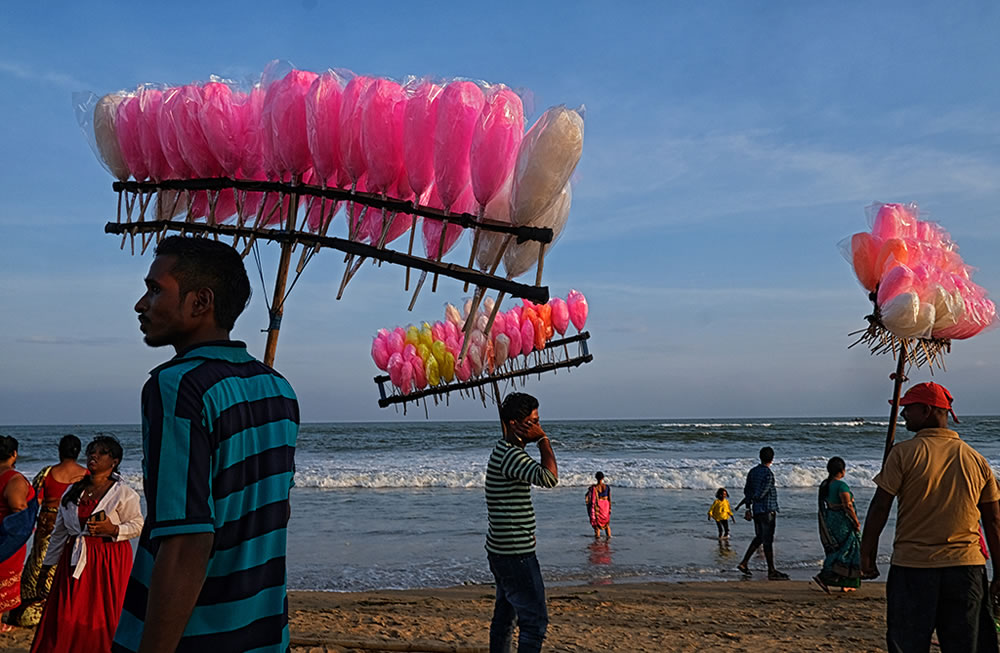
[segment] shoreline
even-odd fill
[[[885,616],[884,582],[864,583],[859,592],[827,595],[808,580],[772,581],[757,578],[746,581],[659,582],[547,587],[547,599],[550,621],[544,651],[621,651],[627,653],[769,651],[884,651]],[[293,651],[304,653],[394,651],[477,653],[488,651],[488,630],[495,595],[492,585],[472,585],[438,589],[349,592],[290,590],[289,617]],[[34,629],[20,629],[0,637],[0,650],[27,653]]]

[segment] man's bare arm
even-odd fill
[[[548,437],[542,437],[537,442],[540,455],[540,464],[550,472],[558,479],[558,469],[556,459]]]
[[[153,568],[147,603],[147,612],[138,653],[172,653],[176,650],[195,605],[205,580],[208,563],[214,541],[214,533],[198,533],[167,537],[161,541]]]
[[[877,577],[878,573],[876,562],[879,538],[887,522],[891,509],[892,503],[895,497],[879,487],[873,497],[867,513],[862,534],[861,553],[861,565],[862,577],[871,578]]]

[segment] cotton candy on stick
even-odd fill
[[[437,115],[437,104],[444,87],[427,80],[415,80],[406,86],[407,99],[404,111],[403,142],[403,158],[406,181],[414,196],[414,204],[425,194],[429,192],[434,179],[434,138]],[[408,254],[412,255],[415,233],[414,228],[410,233],[408,248]],[[409,290],[410,268],[406,268],[405,290]]]
[[[581,156],[583,140],[583,119],[579,112],[558,105],[547,110],[530,129],[521,142],[516,163],[511,200],[511,221],[518,225],[530,224],[554,203],[569,180]]]
[[[121,181],[127,180],[130,172],[123,157],[116,131],[115,123],[118,107],[126,96],[121,93],[114,93],[103,96],[94,106],[93,119],[93,126],[96,144],[101,159],[110,173]]]
[[[486,206],[497,196],[504,184],[512,175],[524,129],[524,113],[520,97],[505,86],[500,86],[492,89],[474,128],[470,151],[470,177],[473,191],[479,206],[478,217],[482,219],[486,211]],[[478,228],[474,235],[468,267],[472,267],[478,249],[480,234]]]
[[[390,190],[396,188],[400,177],[404,176],[403,163],[404,131],[404,115],[406,104],[406,96],[403,87],[391,80],[377,79],[366,90],[363,100],[361,141],[367,164],[369,189],[385,198]],[[382,220],[381,234],[373,239],[372,244],[382,248],[388,229],[387,211],[383,208],[381,212]]]
[[[341,162],[340,141],[339,135],[341,106],[343,91],[341,77],[332,71],[327,71],[314,79],[305,97],[307,137],[312,164],[322,187],[341,187],[348,179]]]

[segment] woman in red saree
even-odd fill
[[[59,563],[31,649],[32,653],[107,653],[110,649],[121,613],[125,591],[132,565],[132,549],[129,539],[139,536],[143,523],[138,494],[122,482],[117,472],[123,453],[120,443],[110,436],[97,436],[86,448],[88,475],[72,485],[63,495],[43,566]]]
[[[0,521],[27,509],[35,494],[34,490],[25,478],[14,468],[18,455],[18,443],[15,438],[8,436],[0,436]],[[18,539],[20,546],[12,552],[4,554],[0,560],[0,613],[4,613],[19,606],[21,602],[20,591],[20,576],[26,553],[26,537]],[[0,633],[8,632],[14,628],[3,622],[0,626]],[[7,537],[6,531],[3,536],[6,541]],[[27,533],[30,534],[30,524]]]
[[[595,539],[599,538],[602,529],[606,534],[607,539],[611,537],[610,527],[611,497],[610,487],[604,483],[604,476],[603,472],[596,472],[595,477],[597,482],[589,487],[586,496],[586,503],[591,526],[594,530]]]

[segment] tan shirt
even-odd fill
[[[980,516],[977,504],[998,501],[1000,494],[992,469],[984,457],[960,439],[957,433],[949,429],[933,428],[920,430],[911,440],[898,443],[892,449],[883,469],[873,480],[880,488],[896,497],[898,502],[892,564],[906,567],[929,568],[975,565],[986,563],[980,550],[978,523]]]

